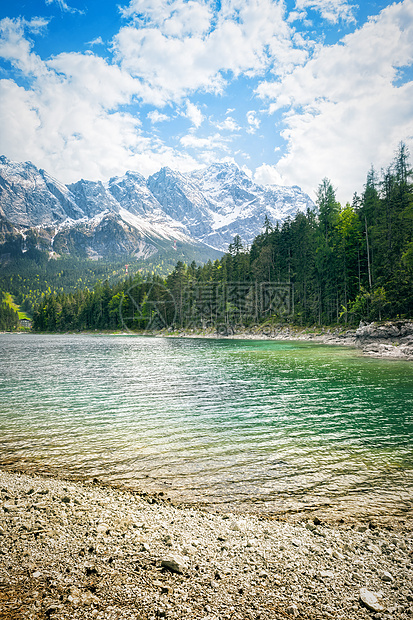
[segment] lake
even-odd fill
[[[370,517],[381,515],[407,515],[412,508],[413,472],[413,363],[365,358],[355,349],[313,343],[260,340],[158,338],[127,335],[58,335],[0,334],[0,466],[7,469],[52,473],[72,478],[93,479],[150,492],[163,492],[165,497],[206,504],[213,509],[249,510],[276,513],[294,513],[322,508],[327,512]]]

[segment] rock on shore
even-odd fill
[[[214,514],[195,509],[175,506],[158,496],[144,498],[133,492],[0,471],[0,618],[5,619],[38,619],[153,620],[160,618],[202,620],[246,619],[275,620],[294,618],[310,620],[328,619],[343,620],[405,620],[413,618],[413,534],[411,524],[385,528],[363,524],[325,524],[316,519],[293,523],[265,519],[256,515]]]
[[[385,357],[390,357],[413,360],[413,323],[408,321],[397,321],[399,322],[373,323],[367,324],[361,323],[355,334],[355,339],[356,345],[362,349],[364,354]]]

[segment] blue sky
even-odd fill
[[[335,0],[204,0],[56,0],[13,0],[0,5],[0,153],[18,161],[30,160],[67,184],[82,178],[101,181],[133,169],[147,176],[165,166],[184,172],[218,161],[234,161],[260,183],[298,185],[313,197],[322,177],[330,178],[343,205],[352,199],[354,191],[361,192],[371,163],[379,170],[390,162],[401,139],[413,150],[413,0],[399,2]]]

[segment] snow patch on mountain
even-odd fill
[[[177,222],[172,221],[168,222],[159,218],[153,217],[150,219],[138,216],[123,208],[120,208],[119,214],[123,221],[134,227],[137,230],[144,236],[161,239],[178,240],[189,243],[193,243],[194,240],[183,232],[183,225]]]

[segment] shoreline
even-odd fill
[[[400,490],[396,499],[383,501],[381,496],[365,490],[359,494],[351,490],[338,496],[308,492],[304,499],[296,499],[294,493],[282,493],[271,498],[252,494],[238,498],[208,496],[204,497],[199,493],[192,493],[181,487],[167,486],[160,480],[153,478],[149,485],[144,478],[121,480],[96,473],[94,476],[76,473],[64,468],[37,465],[33,462],[7,459],[0,461],[0,473],[21,476],[37,477],[41,479],[62,481],[71,484],[87,485],[137,495],[147,502],[165,504],[181,508],[197,510],[215,515],[230,513],[234,515],[255,517],[261,520],[280,521],[293,524],[310,519],[318,519],[333,526],[345,522],[349,525],[360,524],[375,527],[404,527],[409,521],[413,530],[413,514],[411,496]]]
[[[192,506],[174,505],[159,496],[150,496],[94,483],[83,483],[0,470],[0,541],[0,614],[2,618],[126,620],[190,618],[194,620],[242,620],[246,619],[275,620],[294,618],[301,620],[335,619],[340,620],[407,620],[413,613],[413,520],[384,524],[342,521],[331,524],[306,515],[294,523],[254,515],[233,513],[215,514]]]
[[[204,330],[182,330],[175,332],[168,330],[160,330],[152,335],[159,336],[193,338],[216,338],[260,340],[317,342],[321,344],[352,347],[358,350],[365,356],[400,360],[413,361],[413,321],[390,321],[382,323],[361,324],[357,329],[332,327],[323,327],[305,328],[297,326],[255,326],[248,329],[242,328],[237,331],[223,325],[221,331],[216,329]]]
[[[399,321],[375,322],[368,324],[360,324],[359,328],[317,327],[310,328],[293,325],[264,325],[247,328],[243,327],[222,325],[217,328],[179,329],[166,328],[158,330],[143,330],[139,331],[125,330],[115,331],[111,330],[99,331],[86,330],[81,332],[0,332],[14,334],[29,333],[33,335],[98,335],[163,337],[172,338],[193,338],[243,340],[291,341],[314,342],[328,345],[351,347],[359,351],[361,355],[374,358],[413,361],[413,321]]]
[[[362,355],[370,357],[400,360],[413,361],[413,322],[407,321],[393,322],[362,324],[356,329],[341,329],[337,327],[304,328],[297,326],[255,326],[248,329],[229,329],[224,325],[221,329],[197,330],[181,330],[173,332],[167,329],[146,334],[158,337],[212,338],[258,340],[315,342],[326,345],[351,347],[359,350]]]

